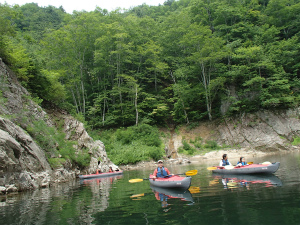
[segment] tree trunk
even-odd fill
[[[212,120],[211,109],[210,93],[208,89],[208,86],[210,82],[210,77],[206,75],[204,63],[201,63],[202,73],[202,82],[205,90],[205,94],[206,104],[208,115],[210,121]]]
[[[138,118],[139,120],[138,116],[139,116],[137,104],[138,95],[138,91],[137,84],[135,86],[135,102],[136,116],[136,126],[138,126]]]

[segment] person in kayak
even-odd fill
[[[240,159],[237,163],[237,166],[242,166],[247,165],[247,162],[246,162],[244,157],[240,157]]]
[[[109,172],[114,172],[114,169],[113,171],[112,166],[109,166]]]
[[[158,178],[165,177],[171,175],[171,176],[174,174],[170,174],[170,172],[167,168],[163,166],[163,162],[164,161],[160,160],[156,163],[158,163],[158,167],[154,170],[153,177],[154,178]]]
[[[233,165],[229,162],[227,154],[223,154],[222,160],[220,161],[219,166]]]

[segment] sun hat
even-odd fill
[[[159,162],[163,163],[163,160],[158,160],[157,163],[161,163]]]

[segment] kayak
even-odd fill
[[[218,169],[212,170],[213,173],[226,174],[268,174],[275,173],[278,169],[280,165],[280,162],[274,162],[276,163],[264,164],[253,164],[242,166],[229,167],[229,169],[227,169],[225,165],[225,167],[220,166],[216,167]]]
[[[80,175],[79,176],[80,179],[98,178],[103,177],[114,176],[119,175],[123,173],[123,171],[116,171],[112,172],[108,172],[96,174]]]
[[[264,184],[269,187],[274,186],[282,186],[282,182],[278,177],[273,174],[243,174],[239,175],[229,174],[213,174],[213,177],[216,179],[228,179],[228,180],[240,183],[262,184]]]
[[[151,185],[155,187],[166,188],[176,188],[187,189],[190,187],[191,183],[191,177],[189,176],[183,177],[176,175],[169,177],[163,178],[159,178],[153,179],[153,175],[151,174],[150,173],[149,180]]]

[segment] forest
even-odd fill
[[[300,46],[299,42],[300,20],[300,1],[296,0],[166,0],[163,5],[155,6],[142,5],[124,10],[119,9],[111,12],[97,7],[93,12],[75,11],[71,14],[66,13],[62,7],[39,7],[37,3],[10,6],[6,4],[0,4],[0,57],[17,75],[19,80],[41,106],[45,107],[50,103],[84,120],[91,130],[100,130],[119,129],[117,135],[122,136],[119,141],[124,140],[124,128],[132,127],[129,136],[134,140],[134,127],[142,126],[156,137],[154,127],[185,124],[214,119],[266,109],[285,109],[299,106],[300,94]],[[161,144],[154,141],[148,145],[157,147]],[[120,158],[119,163],[125,163]]]

